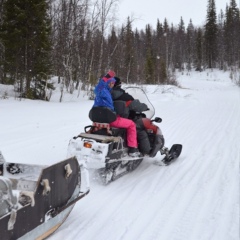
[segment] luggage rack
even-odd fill
[[[96,141],[104,143],[115,142],[119,142],[121,141],[121,137],[109,136],[103,135],[93,134],[85,133],[81,133],[76,137],[75,138],[75,139],[79,137],[84,138],[96,140]]]

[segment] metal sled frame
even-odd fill
[[[1,167],[0,176],[0,182],[4,188],[0,189],[0,195],[9,196],[9,193],[15,196],[18,202],[11,203],[11,199],[9,198],[7,203],[0,199],[0,205],[4,203],[4,207],[6,208],[6,214],[2,214],[0,217],[0,225],[1,239],[44,239],[55,231],[63,223],[70,213],[73,208],[75,203],[89,193],[89,186],[83,193],[81,189],[81,170],[78,161],[73,157],[57,163],[48,167],[36,165],[0,162]],[[6,188],[4,185],[6,182],[10,182],[11,187]]]

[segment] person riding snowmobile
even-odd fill
[[[150,144],[149,140],[148,135],[144,128],[142,118],[146,117],[147,116],[141,112],[146,111],[148,110],[148,106],[146,104],[142,103],[137,99],[135,99],[123,89],[121,87],[121,80],[120,78],[115,76],[116,77],[114,77],[116,81],[113,88],[111,92],[112,98],[116,106],[116,102],[120,101],[124,101],[127,111],[124,112],[124,117],[126,117],[133,120],[134,121],[136,125],[137,133],[138,147],[141,153],[145,154],[149,154],[151,150]],[[138,117],[141,116],[140,118]]]
[[[112,87],[113,87],[116,81],[114,77],[115,76],[115,72],[113,71],[109,71],[104,77],[100,78],[99,82],[96,86],[94,90],[95,96],[93,108],[98,107],[106,107],[110,109],[111,111],[115,111],[113,102],[111,94]],[[112,127],[121,128],[126,128],[127,132],[127,143],[129,150],[128,152],[129,156],[136,157],[140,156],[140,152],[138,151],[137,136],[136,127],[133,121],[129,119],[123,118],[118,115],[115,121],[110,122],[110,126]]]
[[[111,92],[113,100],[120,100],[128,102],[128,101],[132,101],[135,99],[123,89],[121,87],[122,82],[121,82],[120,78],[115,76],[116,77],[114,77],[116,81],[115,82],[114,87],[113,87]]]
[[[139,113],[141,113],[148,110],[148,106],[144,103],[142,103],[137,99],[135,99],[123,89],[121,87],[121,81],[119,77],[113,77],[117,80],[116,81],[113,88],[112,89],[111,94],[114,102],[115,101],[122,101],[126,102],[126,107],[128,108],[129,112],[129,117],[127,118],[134,119],[136,112]]]

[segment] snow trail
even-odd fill
[[[163,121],[160,125],[168,147],[175,143],[183,144],[183,150],[179,159],[171,165],[166,167],[153,165],[154,159],[146,158],[136,170],[113,182],[107,186],[102,186],[91,178],[91,190],[89,194],[76,204],[72,212],[66,221],[49,240],[55,240],[59,239],[70,240],[80,239],[85,240],[195,240],[239,240],[239,176],[240,148],[239,144],[240,128],[240,90],[230,82],[226,74],[219,75],[210,73],[206,76],[202,73],[196,73],[189,76],[181,75],[179,79],[182,88],[164,86],[159,88],[148,86],[147,89],[149,98],[156,110],[155,116],[161,117]],[[53,102],[47,103],[28,101],[19,102],[10,100],[0,102],[1,121],[0,128],[0,148],[7,161],[28,163],[51,164],[57,161],[63,160],[66,156],[69,139],[83,131],[84,127],[90,124],[87,114],[92,105],[92,101],[71,102],[58,104]],[[155,158],[162,159],[159,153]],[[35,109],[35,115],[30,114]]]
[[[156,110],[156,116],[162,117],[164,121],[160,125],[166,140],[166,144],[183,143],[183,152],[178,161],[167,167],[160,167],[153,165],[153,159],[145,159],[138,169],[104,188],[94,185],[90,196],[76,206],[79,210],[86,207],[90,211],[95,213],[89,215],[88,219],[96,218],[94,223],[89,226],[89,222],[85,217],[77,220],[85,227],[79,231],[78,237],[82,239],[119,239],[124,240],[128,239],[153,240],[190,240],[194,239],[209,240],[237,240],[239,236],[238,230],[239,222],[237,210],[239,210],[239,144],[236,137],[240,134],[239,122],[240,118],[239,104],[240,100],[239,89],[224,82],[204,81],[193,79],[197,82],[193,90],[189,85],[193,82],[183,81],[182,85],[188,89],[176,89],[165,96],[165,101],[160,101],[159,98],[154,99],[154,95],[150,95]],[[52,239],[56,239],[65,233],[63,226]],[[99,196],[94,200],[95,194]],[[156,158],[162,158],[159,154]]]

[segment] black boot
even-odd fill
[[[129,147],[128,154],[129,156],[134,157],[139,157],[141,154],[138,149],[139,148]]]

